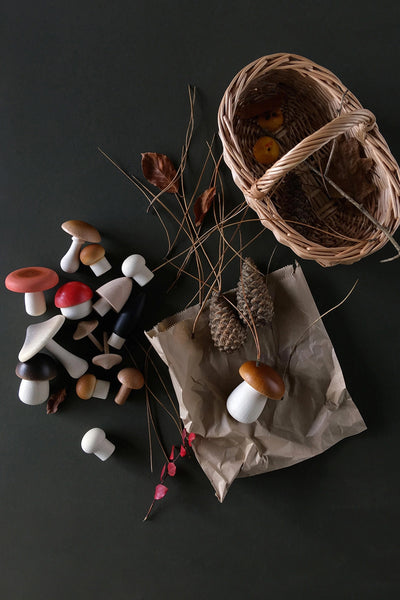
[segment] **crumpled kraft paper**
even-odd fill
[[[196,433],[193,447],[196,457],[214,488],[221,503],[235,478],[259,474],[289,466],[321,453],[342,439],[365,430],[366,426],[346,388],[344,378],[332,344],[321,320],[309,327],[320,316],[300,266],[296,264],[273,272],[267,278],[268,288],[274,302],[275,313],[272,325],[258,329],[262,352],[261,360],[273,367],[283,376],[286,388],[284,398],[279,401],[268,400],[265,408],[257,422],[250,424],[237,423],[226,411],[226,400],[229,394],[241,381],[238,370],[243,361],[256,359],[255,346],[250,331],[246,342],[240,350],[232,354],[223,353],[214,348],[208,328],[208,307],[203,311],[197,325],[194,339],[191,339],[192,324],[200,307],[194,306],[161,322],[146,334],[158,354],[167,365],[179,404],[181,418],[187,431]]]

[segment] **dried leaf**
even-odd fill
[[[187,453],[187,452],[184,446],[182,444],[180,450],[180,455],[181,457],[185,457]]]
[[[61,388],[49,396],[47,403],[47,414],[53,414],[57,412],[58,408],[58,407],[65,399],[67,395],[67,392],[65,388]]]
[[[190,448],[192,445],[192,443],[195,438],[196,438],[196,434],[194,433],[190,433],[188,437],[188,441]]]
[[[168,475],[172,477],[174,477],[176,473],[176,466],[174,462],[169,462],[168,465]]]
[[[371,175],[374,165],[374,160],[370,158],[366,158],[362,156],[362,147],[357,139],[340,137],[337,141],[329,170],[327,174],[332,181],[350,196],[360,203],[371,193],[375,191],[375,186],[372,181]],[[334,198],[342,197],[340,193],[331,186],[329,186],[329,195]]]
[[[168,490],[168,489],[165,485],[161,484],[158,484],[155,489],[154,499],[157,500],[162,499],[166,494]]]
[[[177,172],[171,160],[166,155],[152,152],[148,152],[146,153],[142,153],[142,170],[144,175],[148,181],[160,189],[165,190],[171,193],[179,193],[179,182],[177,179]]]
[[[216,193],[216,187],[214,186],[204,191],[196,200],[194,204],[195,225],[200,226],[203,221],[205,216],[211,207],[213,203]]]

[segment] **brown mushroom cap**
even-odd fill
[[[58,370],[56,361],[50,356],[42,353],[38,353],[27,361],[18,363],[15,370],[17,376],[24,380],[33,381],[48,381],[54,379],[57,375]]]
[[[85,374],[79,378],[76,384],[76,394],[82,399],[89,399],[92,397],[96,384],[96,377],[92,374]]]
[[[6,288],[12,291],[22,293],[33,293],[47,290],[57,285],[59,278],[55,271],[46,267],[25,267],[14,271],[7,275],[5,282]]]
[[[141,389],[144,385],[144,377],[140,370],[132,367],[128,367],[123,369],[118,373],[117,377],[120,383],[130,389]]]
[[[101,260],[105,255],[105,249],[99,244],[90,244],[81,250],[80,255],[80,260],[84,265],[89,266]]]
[[[75,237],[88,242],[97,243],[101,241],[101,237],[98,231],[91,225],[83,221],[77,220],[68,220],[61,225],[61,228],[66,232]]]
[[[283,381],[279,374],[271,367],[263,363],[257,363],[257,361],[247,361],[240,366],[239,373],[245,382],[258,392],[272,399],[277,400],[281,399],[283,397],[285,390],[285,386]]]

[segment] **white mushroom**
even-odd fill
[[[146,267],[146,262],[143,256],[137,254],[133,254],[126,258],[122,264],[121,270],[125,276],[130,277],[135,280],[137,284],[143,287],[154,277],[154,273]]]
[[[34,356],[44,348],[45,348],[59,360],[72,378],[78,378],[86,372],[89,365],[84,359],[76,356],[61,346],[53,340],[53,336],[59,331],[65,321],[64,315],[56,315],[48,320],[28,326],[24,343],[19,353],[18,358],[21,362],[25,362]]]
[[[111,456],[115,449],[115,445],[110,442],[106,437],[104,430],[97,428],[92,428],[84,435],[81,441],[81,447],[83,451],[89,454],[94,454],[103,461],[107,460]]]

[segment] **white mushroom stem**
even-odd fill
[[[111,269],[111,265],[105,256],[103,258],[96,262],[90,265],[89,265],[93,272],[96,276],[100,276],[106,272]]]
[[[103,317],[111,308],[111,306],[109,302],[105,299],[101,297],[93,304],[93,308],[99,315]]]
[[[126,340],[126,338],[124,338],[118,335],[114,332],[115,333],[112,333],[108,340],[108,344],[114,348],[117,349],[121,349],[124,344],[125,344]]]
[[[268,397],[260,393],[252,387],[245,381],[243,381],[232,391],[227,400],[227,409],[230,415],[236,420],[242,423],[251,423],[257,420],[261,414],[266,404]]]
[[[44,295],[42,291],[37,292],[27,292],[24,294],[25,304],[25,308],[28,315],[35,316],[40,316],[46,312],[46,303]]]
[[[96,382],[94,390],[92,396],[96,398],[102,399],[106,399],[108,395],[110,387],[110,383],[109,381],[101,380],[97,379]]]
[[[19,387],[19,391],[18,395],[20,400],[24,403],[30,405],[36,405],[44,403],[48,399],[49,393],[49,381],[38,381],[22,380]]]
[[[72,242],[70,247],[66,254],[63,257],[60,262],[61,269],[65,272],[70,273],[74,273],[78,270],[80,263],[79,256],[81,248],[85,241],[72,235]]]
[[[92,310],[92,300],[88,300],[72,306],[60,308],[62,314],[67,318],[71,320],[77,320],[81,319],[90,314]]]
[[[71,377],[76,379],[82,376],[87,370],[89,366],[85,360],[78,357],[65,349],[52,339],[45,344],[45,348],[55,356],[63,365]]]

